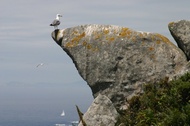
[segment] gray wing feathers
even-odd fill
[[[60,21],[59,20],[55,20],[52,22],[53,23],[49,25],[51,26],[56,26],[60,24]]]

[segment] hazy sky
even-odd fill
[[[0,112],[4,110],[5,113],[19,110],[22,111],[24,106],[35,110],[35,107],[37,107],[36,111],[45,109],[45,114],[54,111],[49,109],[57,108],[62,109],[67,109],[67,111],[75,111],[74,105],[77,104],[81,105],[83,110],[85,110],[92,100],[91,92],[89,88],[79,75],[74,65],[71,60],[63,50],[55,43],[51,37],[51,32],[55,29],[49,26],[57,13],[62,14],[60,29],[71,27],[84,24],[109,24],[123,26],[131,28],[135,30],[141,31],[156,32],[162,34],[175,43],[170,34],[167,26],[169,22],[184,19],[189,20],[190,8],[189,9],[190,1],[186,0],[181,1],[177,0],[111,0],[92,0],[94,1],[86,0],[17,0],[2,0],[0,6],[0,85]],[[39,63],[44,63],[43,66],[36,68]],[[0,117],[7,118],[0,113]],[[67,119],[74,119],[73,115]],[[19,119],[15,116],[12,116],[13,119]],[[61,111],[55,109],[58,113]]]

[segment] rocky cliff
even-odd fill
[[[178,21],[169,23],[169,25],[168,26],[170,31],[172,35],[176,41],[180,49],[184,51],[183,52],[186,54],[188,61],[190,58],[190,21],[185,20],[182,20]]]
[[[153,33],[137,31],[131,29],[126,27],[122,27],[110,25],[83,25],[61,30],[56,30],[52,32],[52,37],[59,46],[70,56],[74,63],[78,71],[81,76],[87,83],[90,87],[92,91],[95,98],[100,94],[104,95],[112,101],[117,110],[122,109],[127,109],[127,101],[135,95],[143,94],[143,84],[148,83],[154,83],[167,77],[172,80],[175,76],[179,76],[187,71],[188,62],[186,57],[188,57],[188,51],[186,55],[180,48],[184,48],[181,46],[179,48],[172,43],[166,37],[162,35],[157,33]],[[170,23],[169,28],[174,27],[174,23]]]

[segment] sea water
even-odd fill
[[[79,119],[78,114],[76,108],[76,104],[80,109],[83,113],[87,110],[93,100],[91,92],[83,86],[78,84],[79,83],[73,84],[69,84],[68,86],[64,86],[67,84],[44,84],[28,85],[24,83],[23,85],[13,83],[8,85],[8,84],[4,86],[0,86],[0,126],[55,126],[55,124],[64,124],[67,126],[71,125],[71,122]],[[65,113],[64,116],[61,116],[63,109]],[[72,90],[69,89],[72,87]]]
[[[75,124],[73,124],[69,122],[38,122],[32,121],[34,122],[28,121],[14,121],[6,122],[8,121],[4,122],[1,121],[0,124],[0,126],[78,126]]]

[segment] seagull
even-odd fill
[[[58,25],[60,24],[59,18],[63,16],[59,14],[58,15],[57,13],[56,18],[50,25],[50,26],[54,26],[55,29],[58,29]]]
[[[36,66],[37,67],[45,65],[43,64],[45,63],[41,63]]]

